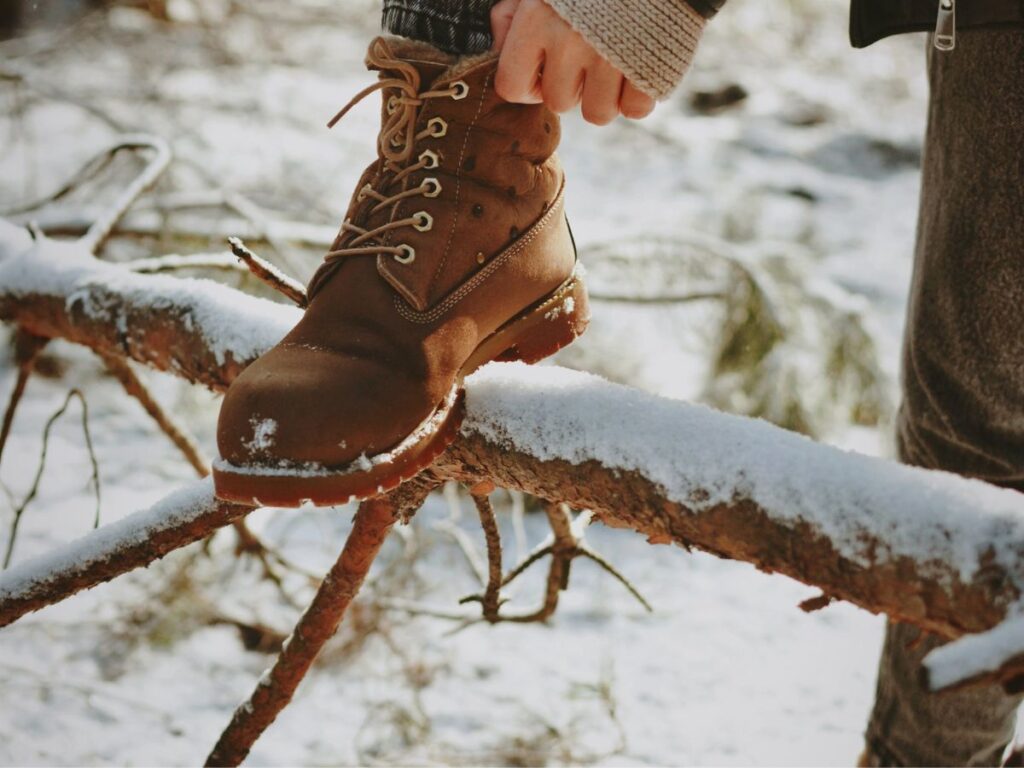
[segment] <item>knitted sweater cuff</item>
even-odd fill
[[[680,81],[690,65],[706,20],[684,0],[546,0],[548,4],[612,64],[621,71],[635,87],[656,99],[664,99]]]

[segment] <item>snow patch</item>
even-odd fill
[[[567,315],[571,315],[575,308],[575,301],[573,297],[569,296],[561,303],[547,312],[544,317],[548,320],[555,320],[563,314]]]
[[[268,418],[264,419],[253,417],[250,421],[253,431],[253,438],[249,441],[244,443],[244,447],[252,454],[260,453],[269,449],[274,445],[274,436],[278,428],[278,423],[273,419]]]
[[[928,672],[928,680],[931,690],[939,690],[982,675],[995,672],[1015,657],[1024,654],[1024,612],[1017,612],[989,631],[964,637],[947,645],[935,649],[926,656],[923,663]]]

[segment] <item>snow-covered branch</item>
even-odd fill
[[[95,530],[68,545],[0,572],[0,627],[8,625],[22,616],[139,567],[143,567],[175,550],[204,538],[220,528],[252,511],[249,507],[221,502],[214,498],[212,480],[202,480],[169,496],[150,508],[133,514]]]
[[[765,423],[641,393],[585,374],[547,367],[493,364],[467,380],[467,411],[461,437],[434,469],[443,476],[472,483],[485,480],[592,511],[607,525],[632,528],[656,543],[677,543],[779,572],[820,588],[823,593],[951,637],[991,630],[1016,613],[1024,582],[1024,496],[951,475],[910,468],[830,448]],[[98,262],[74,246],[38,240],[0,221],[0,319],[16,322],[38,335],[66,338],[103,351],[120,353],[221,390],[250,360],[279,339],[296,319],[298,310],[250,297],[216,283],[137,274],[122,267]],[[979,658],[1010,660],[1024,652],[1024,635],[1008,624],[994,633],[965,639],[934,653],[933,687],[948,687],[985,673],[990,679],[1003,677],[999,669],[979,671],[963,660]]]
[[[297,322],[300,310],[233,291],[213,281],[137,273],[124,267],[95,259],[84,245],[41,238],[33,240],[28,231],[0,219],[0,319],[18,324],[39,336],[68,339],[107,354],[123,355],[162,370],[167,370],[215,389],[222,389],[251,361],[276,342]]]
[[[656,543],[673,543],[752,563],[764,571],[781,573],[820,588],[825,594],[953,638],[995,627],[1017,609],[1024,580],[1024,495],[944,473],[926,471],[825,446],[772,425],[650,395],[582,373],[557,368],[491,365],[467,380],[467,414],[460,439],[441,460],[441,472],[469,483],[484,476],[501,485],[594,511],[598,519],[611,526],[632,528]],[[962,682],[946,664],[944,675],[931,677],[935,689]],[[954,643],[935,655],[961,660]],[[1024,631],[1010,645],[1024,653]],[[1000,678],[999,665],[987,677]]]

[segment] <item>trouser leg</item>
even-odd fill
[[[490,9],[498,0],[383,0],[383,29],[390,33],[428,43],[446,52],[460,54],[475,54],[488,50],[492,44],[490,21]]]
[[[931,92],[916,253],[904,345],[903,400],[898,421],[898,445],[902,462],[949,471],[1024,491],[1024,32],[1009,32],[962,32],[952,53],[930,52],[929,70]],[[1019,697],[1008,697],[996,686],[930,696],[921,690],[918,674],[922,657],[942,641],[931,635],[919,640],[916,628],[889,623],[880,666],[876,701],[867,733],[868,759],[876,765],[997,765],[1006,744],[1012,738]]]

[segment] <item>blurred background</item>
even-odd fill
[[[648,120],[594,128],[575,115],[565,117],[561,153],[568,177],[567,205],[595,301],[592,330],[556,360],[643,389],[770,421],[842,447],[888,457],[897,392],[900,335],[910,271],[927,88],[923,36],[903,36],[857,52],[848,47],[844,0],[731,1],[709,27],[687,81]],[[474,590],[482,539],[471,505],[450,487],[393,538],[371,585],[290,708],[257,745],[250,764],[854,764],[872,695],[882,621],[846,605],[807,615],[795,608],[812,590],[743,565],[647,544],[628,533],[593,529],[588,538],[630,578],[656,609],[650,615],[607,575],[581,562],[557,615],[546,625],[461,626],[457,599]],[[140,170],[143,160],[127,152],[68,194],[50,199],[83,165],[127,135],[150,134],[169,142],[174,158],[154,189],[137,202],[99,255],[115,262],[178,254],[146,269],[218,280],[270,299],[275,297],[226,258],[225,238],[234,235],[293,276],[308,280],[332,239],[356,179],[374,155],[378,109],[369,99],[330,132],[326,120],[372,79],[361,60],[380,24],[374,0],[150,0],[4,0],[0,5],[0,216],[66,238],[79,237]],[[247,546],[234,531],[3,630],[0,639],[0,762],[7,764],[192,764],[201,759],[278,647],[345,539],[351,509],[260,510],[248,522],[261,547]],[[196,476],[192,467],[88,351],[54,343],[28,386],[0,472],[0,532],[7,529],[39,466],[44,427],[73,386],[84,390],[102,487],[105,523],[146,506]],[[69,415],[52,427],[46,471],[18,533],[14,563],[87,532],[92,522],[91,466],[79,418]],[[212,456],[218,398],[167,375],[138,372]],[[546,535],[531,499],[496,494],[509,565]],[[543,576],[539,571],[515,586],[512,605],[530,607],[541,599]],[[0,364],[4,392],[15,380],[9,355]]]

